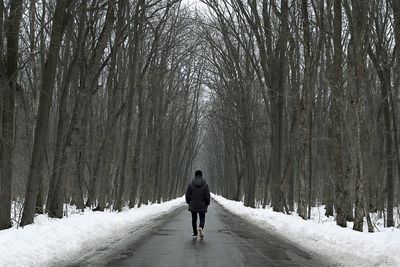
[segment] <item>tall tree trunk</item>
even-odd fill
[[[108,92],[108,99],[107,108],[108,110],[106,122],[106,130],[102,144],[99,153],[100,161],[103,162],[103,173],[99,174],[99,181],[98,200],[96,210],[103,211],[106,205],[106,197],[108,190],[108,186],[111,175],[111,165],[113,158],[113,145],[116,141],[116,133],[114,125],[116,123],[118,115],[123,111],[122,106],[120,112],[116,111],[117,100],[116,93],[119,88],[116,88],[118,83],[115,80],[117,76],[116,69],[120,69],[122,62],[122,55],[121,50],[118,50],[121,46],[123,31],[126,21],[127,6],[125,1],[120,1],[118,4],[117,19],[117,26],[115,38],[115,43],[111,51],[109,72],[106,83],[106,87]],[[96,193],[94,189],[89,188],[89,192],[87,205],[93,203],[96,197]],[[120,79],[124,79],[123,75],[119,75]]]
[[[131,128],[133,113],[133,102],[135,93],[138,82],[138,71],[139,49],[139,45],[141,41],[141,36],[142,32],[146,6],[144,0],[140,0],[136,5],[133,21],[134,22],[134,26],[133,32],[130,38],[130,46],[129,53],[130,51],[129,64],[131,72],[129,76],[129,84],[127,100],[127,115],[125,123],[125,130],[123,136],[123,144],[124,144],[121,156],[121,167],[119,179],[118,184],[118,188],[116,201],[114,209],[120,211],[121,211],[123,206],[122,199],[125,186],[126,167],[128,142],[131,134]],[[132,191],[136,190],[136,188],[131,188]]]
[[[63,78],[63,82],[61,90],[61,95],[59,105],[58,123],[56,137],[56,142],[54,152],[53,166],[50,178],[49,191],[47,196],[46,209],[50,217],[62,218],[63,214],[63,203],[65,196],[59,192],[65,187],[64,177],[60,175],[61,171],[61,165],[63,154],[63,148],[66,142],[67,122],[67,110],[69,89],[76,66],[77,60],[77,50],[70,61],[70,54],[69,52],[70,44],[73,32],[72,31],[73,27],[69,24],[66,34],[66,39],[67,45],[63,59],[66,62],[70,62],[67,72]]]
[[[14,94],[17,86],[18,64],[18,45],[20,25],[22,14],[22,0],[13,0],[10,4],[10,13],[6,23],[7,29],[6,38],[7,36],[6,67],[4,68],[2,60],[3,54],[0,48],[0,83],[6,88],[2,88],[2,110],[1,114],[2,118],[0,145],[0,230],[11,227],[11,194],[13,162],[14,114]],[[0,11],[3,12],[4,5],[1,1]],[[2,23],[3,13],[0,18]]]
[[[382,98],[381,105],[383,114],[384,124],[384,140],[386,168],[386,184],[385,186],[386,196],[387,218],[386,223],[388,227],[394,226],[393,212],[394,200],[394,160],[393,141],[391,124],[391,120],[392,122],[390,107],[394,108],[391,102],[391,73],[389,69],[385,66],[381,67],[380,61],[383,61],[382,57],[378,62],[378,55],[382,55],[382,51],[378,51],[377,50],[375,54],[370,46],[368,49],[368,53],[373,63],[378,74],[379,79],[381,84],[381,94]],[[379,38],[379,50],[383,44],[383,40]],[[393,131],[397,133],[396,122],[394,121],[394,127]],[[397,143],[395,138],[395,147],[395,151],[397,147]],[[393,110],[392,112],[393,116],[394,114]]]
[[[330,116],[332,121],[332,125],[330,130],[330,134],[332,141],[332,157],[334,181],[336,220],[337,225],[343,227],[347,226],[344,203],[347,192],[345,188],[345,179],[343,161],[343,146],[341,130],[343,122],[342,121],[342,112],[340,106],[343,91],[342,66],[342,0],[334,0],[334,7],[333,38],[334,50],[333,63],[332,88],[331,105]]]
[[[21,222],[21,226],[33,223],[35,212],[36,201],[41,171],[43,167],[44,153],[45,145],[47,140],[49,120],[49,114],[54,86],[58,56],[63,34],[63,30],[66,23],[65,10],[73,0],[58,0],[56,6],[53,18],[53,25],[50,38],[50,44],[45,65],[42,71],[41,79],[40,94],[39,107],[36,125],[33,150],[31,162],[28,179],[28,183],[25,198],[25,202]]]
[[[242,138],[244,154],[244,161],[243,165],[245,170],[245,191],[244,204],[245,206],[255,208],[255,199],[256,175],[254,163],[255,162],[254,155],[253,146],[254,134],[252,130],[252,117],[251,110],[248,108],[252,105],[251,99],[251,95],[246,87],[241,93],[241,99],[240,103],[241,107],[240,114],[242,114],[241,118],[242,132]]]
[[[356,187],[355,193],[356,197],[355,208],[355,216],[353,229],[357,231],[363,231],[363,219],[365,214],[364,207],[364,188],[365,182],[363,158],[362,145],[362,138],[361,133],[363,125],[363,119],[361,113],[362,102],[361,93],[365,89],[366,83],[366,75],[365,71],[366,67],[367,41],[368,10],[369,10],[367,2],[360,0],[352,0],[352,10],[351,15],[352,19],[351,26],[351,48],[353,73],[355,81],[353,91],[351,94],[351,103],[354,109],[355,115],[355,137],[354,144],[356,168]]]
[[[387,70],[384,72],[385,76],[385,81],[382,87],[383,108],[385,136],[385,145],[386,167],[386,182],[387,202],[386,200],[387,215],[386,226],[389,227],[395,226],[394,223],[394,216],[393,212],[394,200],[394,179],[393,175],[394,169],[394,157],[392,149],[393,148],[392,141],[392,134],[390,112],[390,103],[389,99],[390,81],[390,72],[391,71]]]
[[[5,11],[4,0],[0,0],[0,40],[4,40],[3,38],[4,36],[3,32],[4,26],[4,15]],[[1,42],[0,47],[0,57],[3,57],[4,49],[4,42]]]
[[[356,120],[357,124],[356,131],[356,155],[357,159],[356,174],[356,186],[355,191],[356,195],[355,206],[355,217],[354,221],[353,230],[359,231],[363,231],[364,214],[367,215],[364,211],[364,188],[365,184],[364,177],[364,172],[363,157],[361,147],[362,147],[361,142],[361,117],[359,107],[356,107],[357,111],[356,112]]]
[[[392,1],[391,0],[394,17],[394,27],[395,45],[396,49],[395,50],[395,62],[394,91],[399,93],[400,87],[400,32],[400,2],[398,1]],[[395,122],[394,122],[393,126],[395,131],[396,153],[397,157],[398,173],[397,171],[398,179],[399,190],[400,192],[400,163],[399,148],[397,132],[397,126]],[[400,193],[399,191],[398,194],[398,202],[400,202]],[[392,112],[394,112],[394,106],[392,102]],[[395,120],[394,113],[393,115],[393,120]]]
[[[283,195],[280,188],[282,176],[282,137],[283,130],[282,126],[283,122],[284,90],[285,86],[286,60],[287,30],[288,26],[288,11],[289,9],[287,0],[281,0],[281,22],[280,29],[281,33],[277,45],[276,62],[273,60],[269,67],[275,71],[272,76],[276,78],[273,88],[271,91],[271,111],[271,129],[272,133],[271,156],[273,161],[271,168],[271,185],[270,189],[272,206],[274,211],[283,211],[284,202]],[[274,65],[277,63],[278,66]]]
[[[298,209],[297,211],[300,217],[307,220],[307,204],[306,200],[307,180],[307,169],[310,158],[309,157],[310,147],[309,138],[310,132],[309,120],[311,120],[310,111],[311,102],[310,104],[311,74],[311,57],[310,30],[308,12],[308,0],[302,0],[302,16],[303,22],[304,44],[304,57],[305,61],[303,82],[302,87],[301,97],[298,110],[300,119],[299,127],[298,131],[299,135],[299,187],[299,198]]]

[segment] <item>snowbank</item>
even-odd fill
[[[152,204],[143,206],[139,208],[135,208],[118,213],[114,212],[96,212],[88,211],[82,214],[74,214],[66,218],[60,219],[51,219],[44,215],[36,216],[35,224],[29,225],[19,229],[13,228],[6,230],[0,231],[0,266],[47,266],[61,262],[65,262],[86,249],[88,245],[106,240],[116,235],[121,235],[128,229],[131,231],[134,226],[139,227],[144,224],[163,214],[167,213],[176,208],[182,206],[185,202],[183,197],[160,204]]]
[[[332,262],[337,262],[342,266],[400,266],[400,229],[393,228],[383,228],[381,232],[369,233],[362,233],[354,231],[348,228],[343,228],[336,226],[333,220],[324,220],[317,218],[320,223],[313,221],[305,221],[298,216],[287,215],[272,211],[272,209],[252,208],[244,207],[242,202],[232,201],[216,195],[211,195],[215,200],[225,208],[231,212],[244,218],[251,222],[269,230],[303,247],[307,250],[328,258]]]

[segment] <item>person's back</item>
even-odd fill
[[[187,204],[189,204],[189,210],[192,215],[192,219],[193,237],[196,238],[198,233],[201,239],[204,235],[205,214],[210,203],[210,194],[208,185],[205,181],[202,176],[202,172],[199,170],[195,172],[195,176],[190,183],[187,188],[185,196]],[[197,214],[199,214],[200,220],[200,224],[197,230]]]

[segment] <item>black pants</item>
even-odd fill
[[[199,214],[200,219],[200,223],[199,227],[203,229],[204,229],[205,219],[205,212],[191,212],[192,216],[192,226],[194,235],[197,235],[197,214]]]

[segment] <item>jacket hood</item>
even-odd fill
[[[203,180],[202,176],[195,176],[192,181],[192,184],[197,187],[201,187],[202,186],[206,183],[204,179]]]

